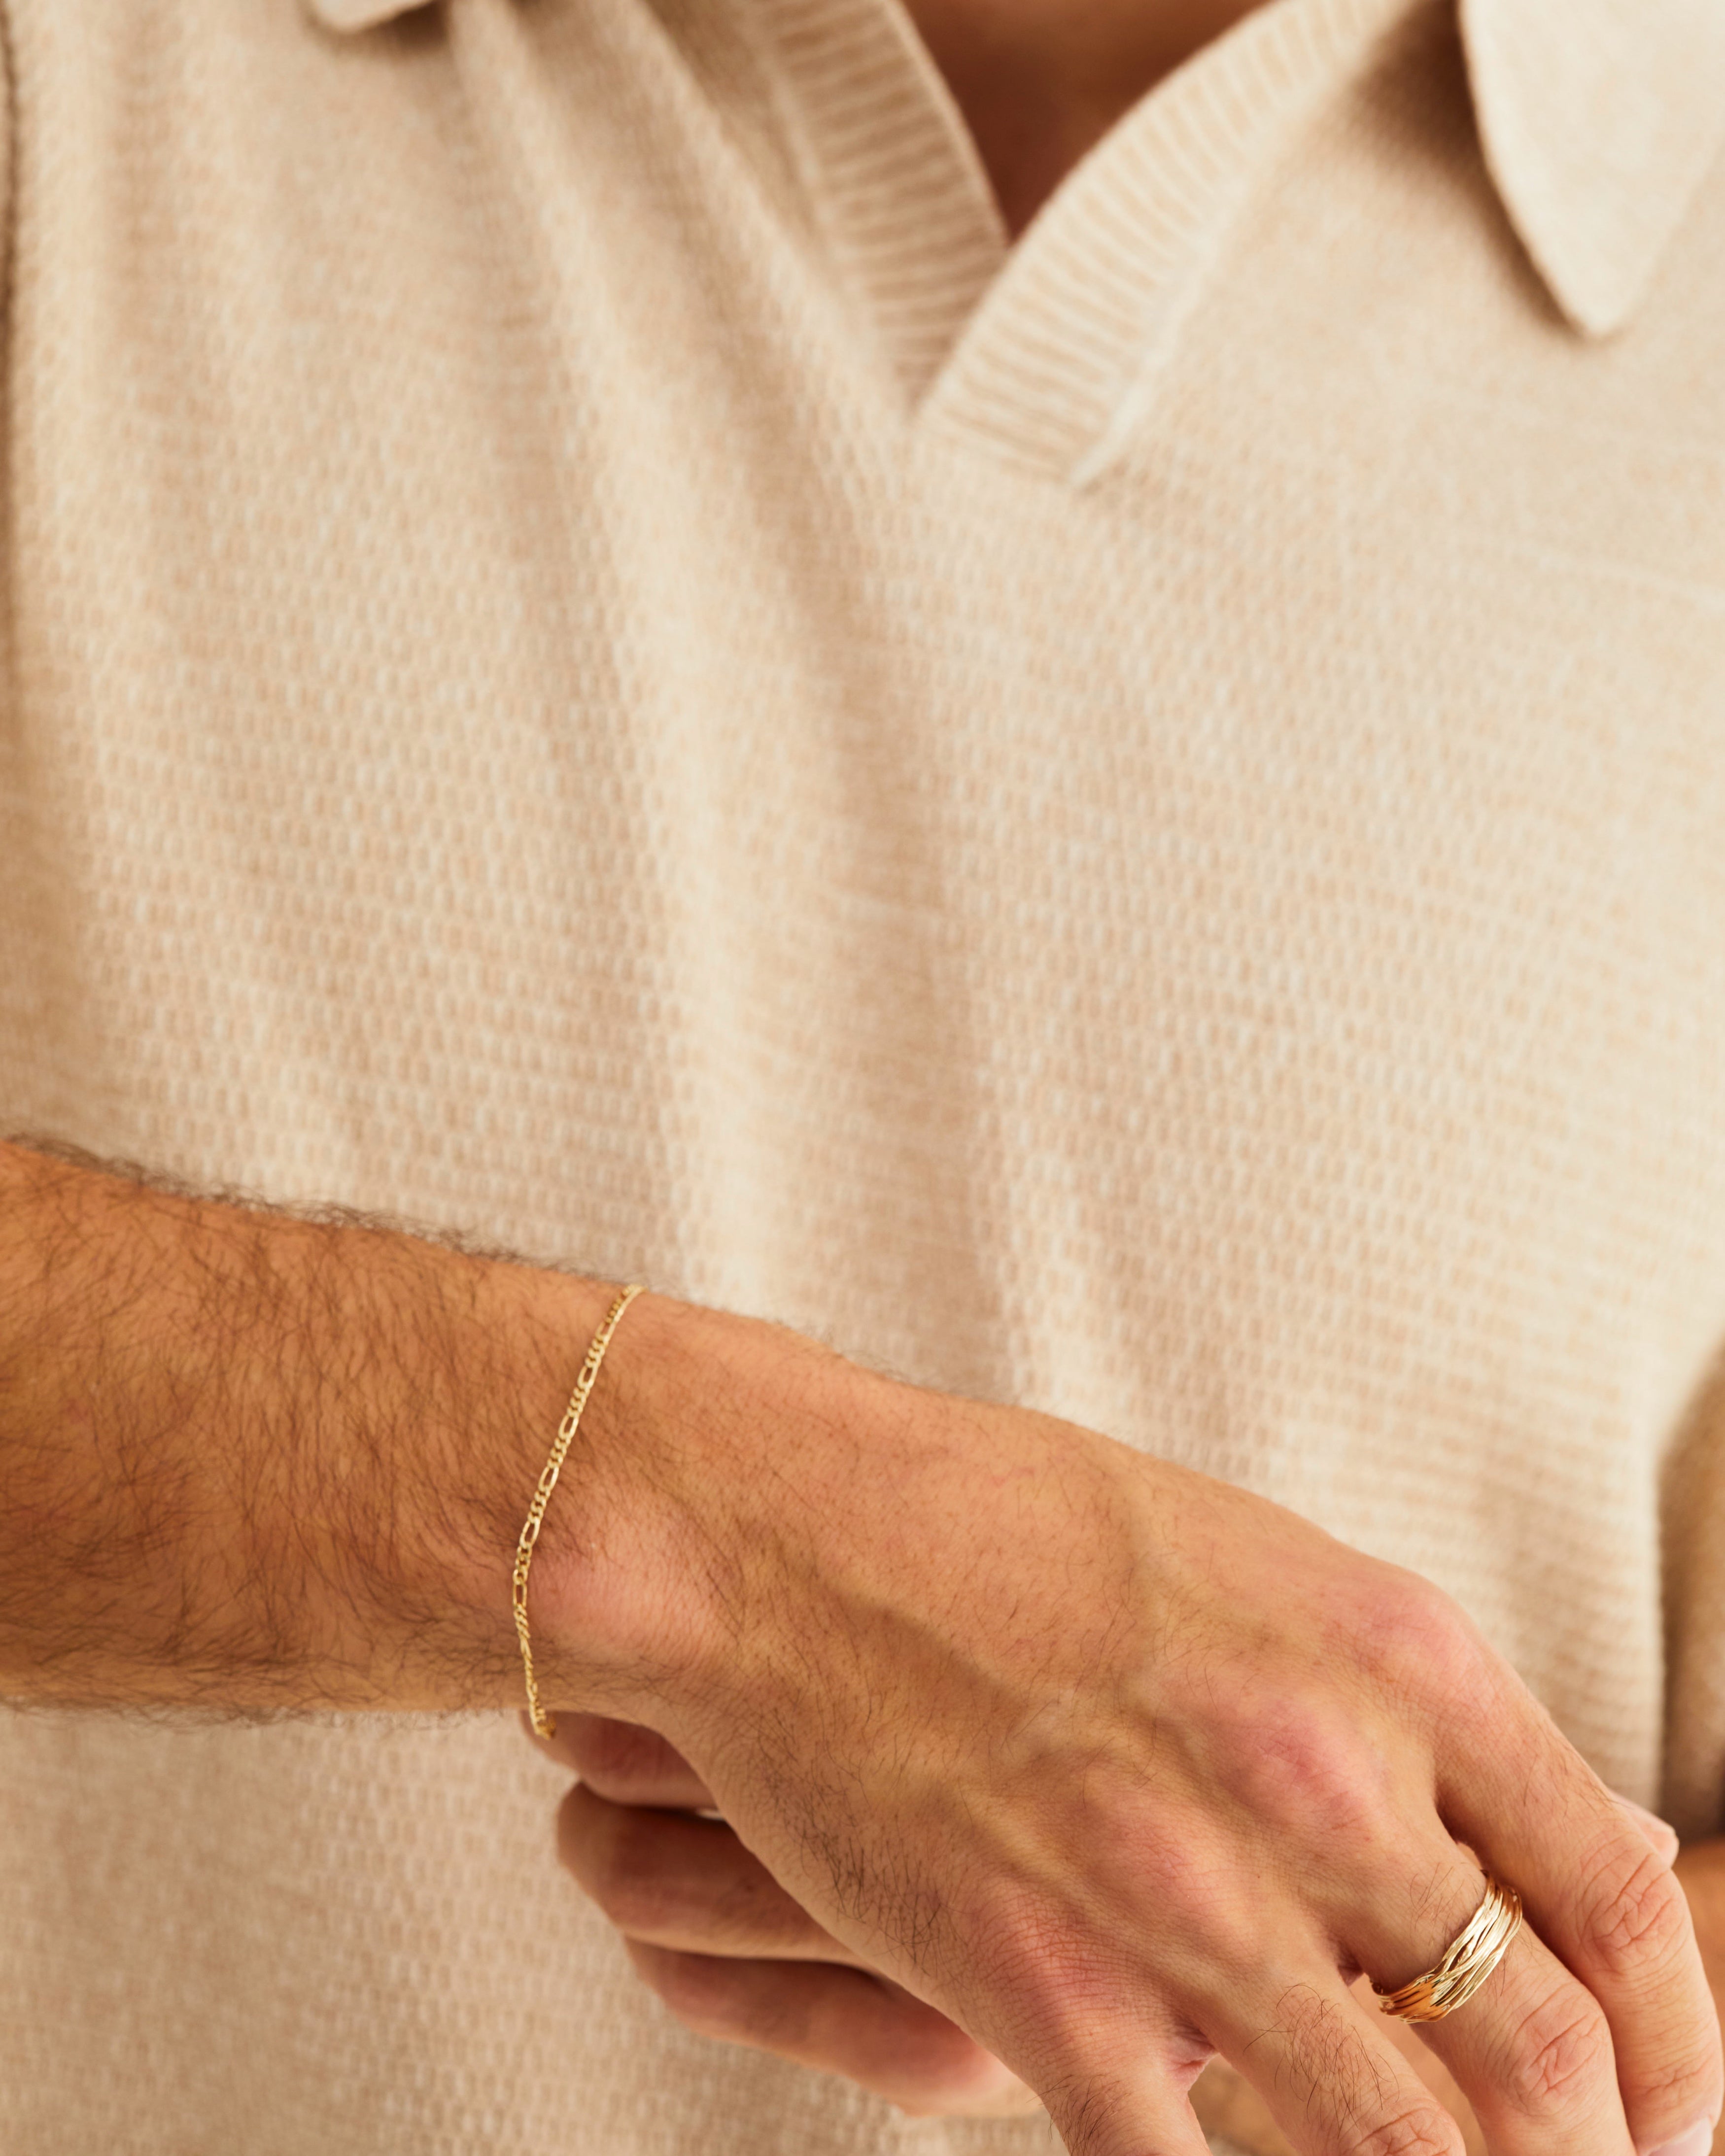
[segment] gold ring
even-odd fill
[[[1473,1916],[1432,1969],[1398,1989],[1388,1991],[1373,1984],[1383,2013],[1414,2023],[1440,2020],[1471,1998],[1497,1966],[1523,1922],[1520,1896],[1486,1874],[1486,1892]]]

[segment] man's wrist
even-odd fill
[[[801,1468],[822,1435],[845,1424],[872,1378],[835,1353],[781,1327],[647,1293],[632,1303],[614,1337],[547,1517],[531,1594],[535,1657],[547,1705],[601,1712],[672,1733],[722,1690],[742,1625],[762,1619],[746,1614],[752,1544],[762,1532],[788,1531],[782,1466],[787,1448],[796,1448]],[[600,1323],[614,1290],[603,1289],[582,1317]],[[563,1405],[559,1400],[542,1435],[547,1452]],[[575,1343],[571,1378],[591,1332]]]
[[[634,1721],[654,1717],[706,1659],[711,1626],[701,1568],[688,1562],[696,1528],[688,1494],[691,1454],[701,1435],[703,1404],[725,1390],[711,1347],[726,1320],[668,1297],[645,1292],[632,1301],[614,1332],[546,1514],[533,1561],[528,1598],[536,1671],[547,1708],[602,1712]],[[517,1517],[502,1560],[505,1571],[588,1347],[615,1298],[615,1285],[548,1276],[535,1284],[532,1329],[540,1344],[537,1392],[544,1396],[531,1419]]]

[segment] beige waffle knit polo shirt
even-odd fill
[[[422,9],[294,0],[3,0],[9,117],[0,799],[0,1121],[208,1181],[392,1212],[811,1329],[924,1381],[1054,1410],[1266,1493],[1456,1594],[1612,1784],[1697,1832],[1725,1820],[1725,44],[1716,0],[1277,0],[1135,106],[1009,247],[972,141],[898,0],[454,0]],[[557,1775],[504,1716],[173,1729],[95,1716],[0,1716],[0,2156],[1019,2156],[1051,2145],[1045,2123],[916,2123],[845,2086],[681,2031],[552,1861]]]

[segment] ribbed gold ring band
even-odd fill
[[[1383,2013],[1413,2022],[1434,2021],[1443,2018],[1469,1999],[1496,1969],[1522,1922],[1522,1908],[1519,1895],[1486,1874],[1486,1894],[1471,1917],[1434,1968],[1392,1991],[1373,1984]]]

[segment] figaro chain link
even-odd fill
[[[575,1435],[611,1337],[628,1306],[644,1289],[638,1284],[626,1286],[616,1298],[591,1342],[545,1466],[537,1482],[517,1547],[512,1575],[512,1608],[522,1656],[530,1715],[536,1732],[547,1739],[555,1735],[555,1721],[543,1708],[535,1675],[527,1614],[527,1587],[532,1558],[547,1504]]]

